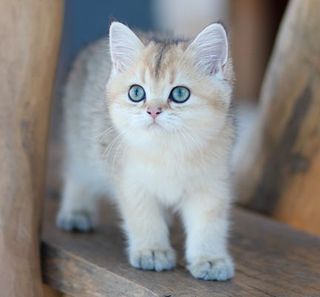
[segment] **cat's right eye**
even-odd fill
[[[146,95],[145,91],[143,87],[139,85],[132,85],[129,90],[128,92],[128,96],[130,100],[137,103],[138,102],[145,100],[146,96]]]
[[[187,87],[181,86],[175,86],[171,91],[170,96],[169,94],[169,99],[176,103],[183,103],[187,101],[189,99],[190,95],[190,91]]]

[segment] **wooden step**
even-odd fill
[[[179,254],[178,266],[174,271],[161,273],[140,271],[129,266],[124,250],[125,244],[123,236],[118,226],[119,220],[114,209],[109,206],[102,209],[103,219],[96,231],[88,234],[73,234],[62,232],[56,228],[54,222],[57,206],[57,198],[48,198],[45,207],[42,237],[42,251],[43,273],[44,282],[59,291],[74,297],[152,296],[171,297],[242,296],[258,297],[266,296],[315,297],[320,295],[320,238],[303,233],[264,217],[239,209],[234,209],[231,239],[231,251],[235,258],[236,266],[236,275],[233,280],[226,282],[209,282],[193,279],[185,269],[184,265],[182,248],[184,237],[180,227],[176,223],[173,232],[172,241]]]

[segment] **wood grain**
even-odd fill
[[[174,271],[161,273],[139,271],[129,266],[124,251],[125,243],[121,232],[117,226],[119,222],[115,211],[110,206],[101,208],[102,221],[95,233],[85,234],[70,234],[57,230],[54,224],[54,218],[56,214],[57,199],[48,198],[46,207],[42,241],[43,272],[44,281],[52,287],[71,296],[84,297],[119,297],[138,296],[205,297],[209,296],[226,297],[261,297],[265,296],[320,297],[320,238],[310,236],[301,232],[295,231],[289,227],[243,210],[235,209],[234,214],[234,221],[231,239],[231,251],[235,258],[236,266],[236,277],[230,282],[207,282],[193,279],[184,268],[183,253],[183,233],[178,225],[174,227],[172,239],[174,247],[178,250],[179,262],[178,266]]]
[[[39,230],[41,203],[41,197],[43,197],[44,173],[46,158],[47,131],[49,114],[50,98],[56,64],[62,17],[62,0],[56,0],[1,0],[0,5],[0,144],[0,278],[1,297],[35,297],[42,296],[42,287],[39,260]]]
[[[320,205],[319,201],[320,185],[319,181],[320,163],[320,47],[319,31],[320,21],[318,14],[320,10],[320,1],[314,0],[292,0],[287,10],[266,76],[261,95],[261,104],[259,120],[251,140],[248,144],[247,152],[238,168],[237,181],[242,203],[254,209],[273,216],[296,227],[320,235]]]
[[[67,296],[63,296],[63,294],[46,285],[43,285],[43,296],[46,297],[65,297]]]

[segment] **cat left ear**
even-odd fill
[[[188,47],[187,51],[192,51],[197,65],[199,69],[205,71],[206,74],[211,75],[215,74],[220,73],[227,62],[228,58],[228,43],[227,34],[223,26],[219,23],[215,23],[208,26],[200,32]]]
[[[117,72],[121,72],[134,64],[137,59],[139,54],[144,47],[141,41],[133,31],[123,24],[119,22],[112,22],[109,32],[109,42],[112,64],[113,62],[113,67]]]

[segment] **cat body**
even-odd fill
[[[58,226],[62,229],[88,231],[96,224],[96,199],[101,196],[111,197],[117,204],[123,219],[123,226],[127,236],[129,261],[136,268],[159,271],[171,269],[175,266],[175,254],[169,240],[168,213],[172,210],[180,214],[186,230],[186,256],[188,268],[194,277],[209,280],[226,280],[234,275],[233,263],[227,248],[227,240],[229,213],[232,197],[229,168],[230,152],[233,140],[233,124],[229,115],[232,87],[232,67],[228,54],[227,41],[224,29],[219,23],[208,26],[193,41],[161,40],[136,35],[128,27],[116,22],[111,24],[109,46],[106,40],[99,41],[85,49],[77,59],[68,81],[64,101],[65,123],[65,181],[61,206],[57,219]]]

